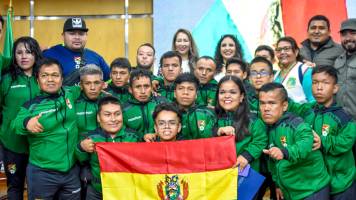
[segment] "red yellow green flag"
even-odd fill
[[[194,200],[198,199],[213,200],[224,200],[237,199],[237,181],[238,169],[233,167],[236,162],[236,154],[234,137],[231,136],[213,138],[172,142],[140,143],[96,143],[96,149],[98,154],[101,171],[102,190],[104,200],[122,199],[139,200]]]

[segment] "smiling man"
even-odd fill
[[[180,133],[182,127],[181,123],[181,119],[182,117],[178,109],[174,104],[170,103],[164,103],[159,105],[155,108],[155,109],[153,113],[153,118],[155,122],[154,128],[157,135],[156,141],[176,141],[179,133]]]
[[[63,85],[73,85],[79,83],[79,69],[87,64],[94,64],[100,67],[104,74],[104,80],[108,80],[110,71],[108,66],[105,61],[100,55],[93,51],[85,48],[87,41],[87,33],[89,29],[86,26],[85,21],[81,18],[75,17],[77,18],[69,18],[65,21],[62,34],[64,45],[60,44],[52,47],[44,52],[44,56],[58,60],[61,63],[64,77]]]
[[[306,61],[313,62],[316,66],[321,65],[333,65],[337,57],[342,54],[343,50],[341,46],[333,41],[331,37],[330,23],[328,18],[322,15],[317,15],[312,17],[309,21],[307,31],[308,39],[302,42],[302,48],[300,49],[300,53]]]

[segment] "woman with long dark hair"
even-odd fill
[[[28,161],[28,147],[27,138],[16,134],[11,126],[11,122],[16,116],[20,108],[24,103],[33,98],[39,93],[39,88],[34,74],[37,67],[38,61],[42,58],[42,54],[39,45],[36,40],[30,37],[20,37],[14,43],[12,58],[12,64],[9,69],[9,72],[2,77],[0,89],[2,116],[3,114],[3,120],[1,126],[0,138],[2,143],[4,146],[4,157],[5,171],[7,178],[7,191],[8,199],[14,199],[19,200],[23,199],[23,195],[26,172],[26,168]]]
[[[262,150],[266,147],[267,143],[266,127],[262,121],[257,116],[250,113],[246,97],[246,91],[241,80],[234,76],[226,76],[221,79],[218,85],[218,89],[216,94],[217,104],[215,108],[217,118],[217,123],[214,128],[215,134],[219,136],[226,135],[235,135],[237,159],[237,164],[240,170],[246,167],[247,164],[250,164],[252,168],[258,171],[259,169],[259,159],[262,153]]]
[[[242,48],[236,36],[229,34],[227,34],[222,36],[220,40],[218,42],[215,51],[215,60],[217,64],[217,68],[215,78],[218,82],[224,75],[225,77],[226,69],[226,64],[227,60],[232,58],[234,57],[243,60],[243,55]]]

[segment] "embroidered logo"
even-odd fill
[[[323,124],[322,127],[322,134],[323,136],[327,136],[330,130],[330,126],[327,124]]]
[[[283,147],[287,147],[287,140],[286,136],[281,136],[280,139],[280,141]]]
[[[82,22],[81,18],[72,18],[72,27],[75,28],[82,28]]]
[[[206,125],[205,120],[198,120],[197,123],[198,126],[200,131],[203,131],[204,130]]]
[[[17,169],[16,164],[8,164],[7,169],[8,167],[8,171],[11,173],[9,174],[15,174]]]
[[[289,78],[287,82],[286,87],[289,89],[295,88],[296,84],[296,78],[292,77],[290,78]]]
[[[81,61],[81,57],[79,56],[75,56],[74,59],[75,64],[75,68],[78,69],[80,68]]]
[[[66,99],[66,103],[69,109],[72,109],[72,105],[69,99]]]

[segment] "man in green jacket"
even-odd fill
[[[97,110],[97,104],[99,99],[103,96],[102,89],[104,88],[105,84],[103,80],[103,73],[101,69],[97,66],[93,64],[90,64],[85,66],[79,70],[80,78],[80,86],[82,91],[80,96],[75,103],[77,119],[78,127],[78,131],[81,138],[86,137],[84,134],[91,130],[95,130],[98,126],[96,118]]]
[[[341,199],[346,200],[353,199],[356,195],[356,186],[355,181],[356,173],[355,160],[352,149],[356,139],[356,124],[350,115],[341,107],[337,105],[334,96],[337,92],[339,88],[337,81],[338,81],[337,70],[331,66],[319,66],[313,69],[312,76],[313,83],[312,88],[313,95],[318,103],[311,104],[311,110],[304,120],[309,123],[317,135],[316,143],[313,149],[320,149],[323,154],[326,166],[331,177],[331,199],[336,200]]]
[[[74,103],[80,94],[80,87],[74,87],[66,89],[62,89],[62,83],[63,79],[61,67],[57,60],[50,59],[43,59],[39,66],[36,76],[41,90],[38,96],[24,104],[12,124],[15,131],[18,134],[27,136],[29,145],[29,164],[27,168],[27,182],[29,199],[53,199],[56,193],[60,199],[80,199],[80,192],[79,169],[75,164],[76,161],[74,153],[78,137],[78,133]]]
[[[126,58],[116,58],[110,65],[110,77],[112,81],[109,84],[105,91],[108,92],[119,99],[120,103],[123,104],[127,102],[130,96],[128,83],[130,76],[131,69],[131,65],[128,59]]]
[[[199,81],[199,85],[197,99],[196,101],[197,105],[203,105],[211,108],[215,108],[214,107],[216,103],[216,98],[217,82],[214,78],[214,76],[216,72],[216,63],[214,59],[212,57],[208,56],[201,56],[197,61],[196,67],[194,69],[194,74]]]
[[[143,140],[143,135],[147,133],[154,133],[154,122],[152,116],[152,114],[156,106],[161,103],[168,101],[162,97],[156,97],[152,95],[152,90],[151,75],[149,71],[140,69],[136,69],[138,70],[133,70],[130,76],[129,87],[129,91],[131,94],[131,96],[127,102],[123,105],[124,121],[125,126],[134,130],[137,131],[139,140]]]
[[[98,108],[97,119],[100,127],[95,130],[87,132],[88,137],[80,142],[77,146],[76,151],[76,156],[80,162],[85,162],[89,161],[92,177],[91,181],[86,194],[86,199],[97,200],[102,200],[102,188],[100,174],[100,168],[97,154],[94,149],[95,143],[100,142],[137,142],[137,135],[134,131],[130,130],[123,125],[123,113],[119,101],[116,97],[108,96],[100,99],[98,103]]]
[[[329,185],[330,179],[323,158],[322,154],[319,150],[312,151],[314,137],[312,131],[311,127],[300,118],[290,113],[287,113],[288,101],[287,91],[280,83],[270,83],[263,86],[260,90],[259,95],[261,115],[263,120],[268,126],[268,130],[269,144],[268,148],[262,151],[270,157],[269,162],[269,168],[272,174],[273,179],[276,183],[277,187],[276,191],[277,199],[296,200],[303,199],[307,200],[316,199],[329,199]]]
[[[201,105],[196,105],[196,100],[198,85],[198,81],[195,76],[190,73],[182,73],[176,78],[175,83],[175,87],[174,94],[176,98],[175,101],[179,109],[182,116],[181,119],[182,128],[181,133],[178,139],[192,139],[207,138],[212,136],[212,129],[216,121],[216,117],[214,112],[210,109],[205,106]],[[145,136],[145,141],[154,141],[157,135],[147,134]]]
[[[172,102],[174,101],[174,82],[176,79],[178,75],[182,73],[182,69],[181,65],[182,63],[182,59],[180,55],[177,52],[173,51],[169,51],[165,53],[161,56],[160,63],[160,67],[163,77],[163,81],[160,81],[159,88],[158,86],[157,92],[160,96],[164,97],[168,100]]]

